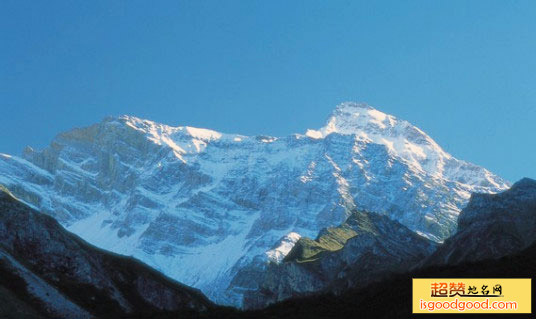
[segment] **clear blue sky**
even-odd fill
[[[434,1],[104,1],[43,1],[1,0],[0,5],[0,151],[19,155],[26,144],[41,149],[59,132],[99,121],[107,115],[129,114],[173,125],[187,125],[210,128],[229,133],[285,135],[320,127],[336,104],[346,100],[365,101],[383,111],[407,120],[423,129],[454,156],[479,164],[512,181],[524,176],[536,177],[536,1]]]

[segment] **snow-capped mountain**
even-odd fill
[[[0,185],[0,318],[65,318],[74,319],[107,318],[146,318],[166,311],[177,318],[197,318],[210,315],[214,311],[219,310],[198,291],[173,281],[151,268],[132,258],[120,256],[93,247],[64,229],[52,218],[32,209],[19,201]]]
[[[252,282],[267,260],[281,260],[300,236],[315,237],[322,228],[342,224],[353,208],[386,214],[421,235],[440,242],[454,232],[458,214],[473,192],[494,193],[508,188],[509,183],[480,167],[457,159],[445,152],[426,134],[407,122],[385,114],[364,104],[344,103],[336,108],[323,128],[283,137],[234,135],[190,127],[172,127],[129,116],[110,118],[89,127],[77,129],[58,135],[47,149],[36,151],[26,148],[22,157],[0,154],[0,184],[4,184],[20,199],[55,218],[68,229],[94,245],[122,254],[134,256],[180,282],[199,288],[216,302],[241,306],[244,291],[257,288]]]

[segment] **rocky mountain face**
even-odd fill
[[[304,297],[291,299],[271,305],[267,308],[259,310],[252,310],[245,313],[244,318],[290,318],[294,319],[331,318],[370,318],[381,319],[404,318],[417,318],[412,312],[412,305],[410,301],[412,297],[412,278],[532,278],[532,292],[536,289],[534,278],[536,271],[536,242],[522,251],[496,259],[486,259],[476,262],[465,262],[455,265],[429,266],[401,274],[393,275],[364,287],[348,290],[339,295],[325,293]],[[534,314],[518,314],[510,316],[504,315],[497,316],[524,319],[534,319]],[[445,315],[435,314],[417,316],[420,318],[454,318],[452,314]],[[471,314],[471,318],[486,319],[492,317],[488,314]],[[532,304],[534,305],[536,298],[533,292],[532,297]]]
[[[435,243],[414,233],[406,227],[386,216],[372,213],[354,211],[342,226],[324,229],[315,240],[302,237],[295,245],[282,263],[271,263],[261,277],[259,288],[246,293],[244,304],[245,308],[262,308],[269,304],[293,297],[328,291],[339,293],[348,289],[362,287],[379,280],[394,272],[404,272],[432,253],[436,247]]]
[[[21,158],[0,153],[0,184],[6,185],[18,198],[58,220],[66,228],[96,246],[118,253],[135,257],[179,281],[200,289],[216,302],[241,306],[244,294],[257,286],[252,283],[271,261],[281,261],[300,236],[315,238],[322,229],[342,224],[354,210],[373,211],[386,215],[424,237],[440,242],[455,232],[458,213],[473,193],[494,193],[508,188],[509,184],[485,169],[457,159],[445,152],[424,132],[407,122],[381,112],[365,104],[343,103],[336,108],[321,129],[279,138],[267,136],[245,136],[189,127],[172,127],[128,116],[106,119],[101,123],[60,134],[42,152],[27,148]]]
[[[495,194],[473,194],[468,204],[462,211],[459,216],[457,233],[438,246],[415,234],[402,225],[386,217],[372,213],[354,212],[341,227],[330,228],[322,232],[316,240],[301,237],[282,262],[270,264],[259,282],[259,289],[245,293],[245,308],[262,308],[271,303],[294,297],[328,291],[339,293],[351,288],[357,289],[397,272],[406,272],[412,269],[434,265],[454,265],[498,258],[519,252],[536,242],[536,180],[525,178],[516,183],[508,190]]]
[[[473,194],[467,206],[460,213],[457,233],[445,241],[436,252],[427,259],[424,264],[428,265],[441,264],[457,264],[461,262],[471,262],[485,259],[502,257],[523,250],[536,241],[536,181],[528,178],[524,178],[505,191],[497,194]]]
[[[488,194],[474,194],[466,208],[460,214],[458,232],[446,241],[418,267],[414,267],[408,272],[389,275],[365,286],[356,285],[338,294],[324,292],[298,298],[291,298],[260,310],[253,310],[246,313],[251,317],[262,318],[415,318],[411,308],[412,278],[534,278],[536,271],[536,180],[525,178],[516,183],[508,190],[494,195]],[[293,258],[294,251],[300,252],[300,241],[287,257],[294,268],[302,267],[298,262],[303,254],[300,253],[298,260]],[[341,254],[319,251],[343,259]],[[518,314],[516,318],[533,318],[530,314],[524,315]],[[489,314],[473,315],[478,318],[488,318]],[[284,271],[286,262],[276,267]],[[280,283],[286,279],[280,279],[277,288],[286,287]],[[356,274],[361,277],[364,273],[357,269]],[[536,282],[532,280],[532,290],[536,289]],[[279,292],[273,288],[264,293]],[[326,254],[316,261],[326,258]],[[316,246],[322,241],[316,240]],[[438,314],[429,316],[436,318]],[[347,236],[337,236],[342,239]],[[533,304],[536,299],[533,294]],[[283,271],[282,276],[288,275]]]
[[[66,231],[52,218],[36,211],[18,201],[4,189],[0,189],[0,301],[0,318],[35,318],[39,317],[68,318],[120,317],[146,315],[163,312],[173,313],[187,317],[205,313],[214,308],[213,304],[197,290],[184,286],[165,277],[134,259],[111,254],[91,246],[76,236]]]

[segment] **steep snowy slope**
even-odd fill
[[[52,218],[36,211],[20,202],[0,185],[0,318],[105,318],[146,317],[163,312],[175,313],[177,317],[197,318],[201,315],[217,309],[208,299],[197,291],[173,281],[134,259],[120,256],[106,252],[89,245],[64,229]],[[27,317],[23,316],[24,312],[29,313]]]
[[[59,134],[48,148],[38,152],[27,147],[22,158],[0,154],[0,184],[4,184],[18,197],[55,218],[71,231],[99,247],[140,259],[180,282],[199,288],[216,302],[241,305],[244,291],[255,288],[251,281],[269,258],[280,261],[300,236],[315,237],[322,228],[340,225],[354,208],[386,214],[419,234],[436,241],[442,241],[455,230],[457,216],[472,192],[492,193],[506,189],[510,184],[482,168],[456,159],[446,153],[425,133],[408,123],[363,104],[343,103],[336,108],[323,128],[280,138],[265,136],[242,136],[189,127],[172,127],[128,116],[106,119],[99,124]]]

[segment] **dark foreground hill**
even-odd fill
[[[90,246],[79,238],[67,232],[53,219],[35,211],[16,200],[5,190],[0,191],[0,302],[0,318],[37,318],[44,317],[67,318],[322,318],[454,318],[458,315],[411,315],[412,278],[462,278],[487,277],[510,278],[533,278],[533,306],[536,268],[536,245],[534,241],[536,208],[534,202],[536,191],[536,181],[525,179],[504,193],[486,196],[477,195],[462,214],[459,231],[426,260],[421,263],[423,267],[400,274],[387,275],[368,285],[343,291],[337,294],[323,293],[279,302],[261,310],[243,312],[215,306],[197,291],[167,278],[136,260],[111,254]],[[534,318],[534,315],[493,315],[493,318]],[[471,318],[489,318],[491,315],[470,315]],[[437,258],[438,263],[431,262],[431,258]],[[290,256],[288,262],[294,261]]]
[[[244,306],[248,309],[259,309],[275,302],[287,299],[291,296],[304,296],[317,292],[330,292],[339,293],[350,288],[364,287],[372,282],[380,280],[387,274],[394,273],[402,273],[407,271],[431,254],[436,248],[436,243],[418,235],[406,227],[386,216],[368,212],[354,211],[341,226],[324,229],[315,240],[302,237],[295,245],[282,263],[270,263],[263,274],[259,276],[261,282],[258,289],[245,294]]]
[[[471,263],[465,263],[454,266],[434,266],[408,273],[396,275],[358,290],[350,290],[340,295],[324,294],[280,302],[262,310],[249,312],[244,314],[244,318],[372,318],[376,319],[409,318],[456,318],[460,316],[453,315],[412,315],[411,303],[412,289],[412,278],[457,278],[461,277],[472,278],[476,277],[503,278],[532,278],[533,312],[535,304],[534,300],[536,265],[536,243],[517,254],[497,259],[492,259]],[[490,315],[481,315],[471,314],[460,317],[481,318],[490,318]],[[509,315],[514,318],[534,318],[534,315]],[[503,318],[509,316],[493,314],[492,318]]]
[[[284,301],[257,312],[247,313],[252,317],[279,318],[397,318],[416,317],[411,315],[412,278],[458,278],[462,277],[535,278],[536,271],[536,180],[525,178],[514,184],[511,189],[497,194],[473,194],[467,207],[460,213],[458,231],[432,254],[420,263],[420,268],[415,267],[413,271],[391,276],[383,281],[378,276],[378,281],[364,288],[348,290],[339,295],[325,294]],[[519,315],[515,318],[535,317]],[[533,296],[535,291],[533,279]],[[439,315],[432,315],[434,319]],[[477,318],[477,314],[470,317]]]
[[[93,247],[74,235],[66,231],[52,218],[36,211],[18,201],[7,190],[0,188],[0,318],[34,318],[38,317],[75,318],[142,316],[148,317],[160,313],[176,314],[182,317],[196,317],[209,314],[215,307],[209,300],[196,290],[173,281],[134,259],[109,253]]]

